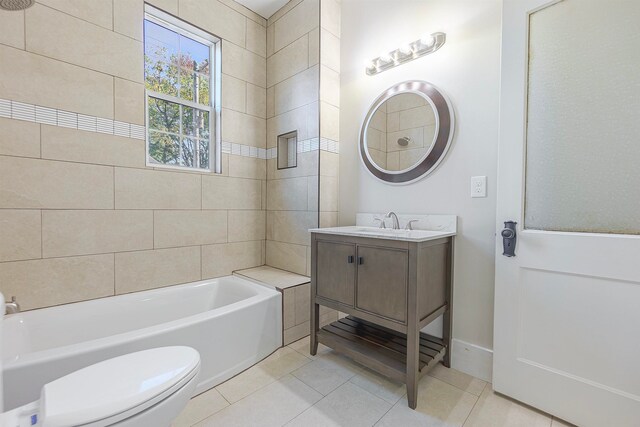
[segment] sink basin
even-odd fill
[[[343,227],[338,227],[314,229],[310,230],[312,232],[341,235],[381,238],[392,240],[413,241],[419,242],[455,235],[455,232],[447,231],[419,230],[405,230],[383,229],[375,227],[355,226],[347,226]]]

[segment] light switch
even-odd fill
[[[478,198],[487,197],[487,176],[476,176],[471,178],[471,198]]]

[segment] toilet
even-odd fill
[[[192,347],[172,346],[151,349],[132,353],[100,362],[57,379],[43,386],[39,400],[0,414],[0,427],[70,427],[74,426],[93,427],[113,426],[124,427],[168,427],[184,408],[194,392],[200,367],[200,355]],[[5,298],[0,294],[0,314],[5,312]],[[3,400],[2,389],[2,380],[0,375],[0,405]]]

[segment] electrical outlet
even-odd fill
[[[471,198],[480,198],[487,197],[487,176],[476,176],[471,178]]]

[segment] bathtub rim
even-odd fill
[[[134,299],[144,294],[167,293],[183,288],[190,288],[207,285],[223,279],[232,278],[246,283],[256,288],[257,294],[245,299],[210,310],[162,323],[113,335],[27,353],[8,359],[2,359],[3,370],[25,368],[46,361],[53,361],[67,358],[72,355],[76,355],[106,349],[113,346],[134,342],[140,338],[151,337],[174,331],[181,328],[225,315],[227,313],[256,305],[266,300],[279,297],[281,293],[272,286],[233,275],[228,275],[217,278],[209,279],[136,292],[48,307],[36,310],[62,309],[79,304],[94,303],[94,304],[103,303],[110,299]],[[28,311],[7,316],[16,317],[29,313]]]

